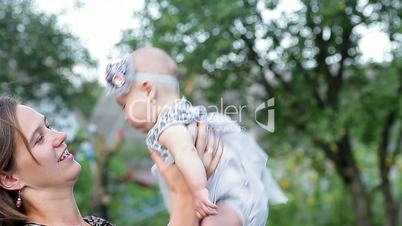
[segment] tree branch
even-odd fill
[[[248,51],[248,56],[249,60],[253,61],[259,68],[260,70],[260,79],[256,79],[262,83],[267,93],[272,96],[275,96],[275,94],[274,90],[272,86],[267,79],[265,75],[265,70],[264,66],[259,63],[258,60],[258,55],[256,51],[254,50],[252,41],[249,39],[244,35],[242,35],[242,39],[246,44]]]
[[[319,140],[316,139],[312,142],[314,142],[314,144],[324,151],[324,154],[331,160],[336,164],[340,161],[339,160],[338,153],[330,147],[330,145],[323,142]]]
[[[383,185],[384,184],[380,183],[374,187],[368,192],[368,196],[370,200],[373,200],[373,197],[376,192],[380,191]]]
[[[310,89],[318,107],[321,109],[322,109],[325,107],[325,103],[324,102],[319,94],[319,86],[320,88],[318,81],[307,73],[303,68],[302,64],[299,62],[301,61],[294,58],[296,57],[292,56],[291,55],[291,59],[294,60],[294,61],[302,74],[304,79],[305,79],[307,84]]]
[[[397,143],[395,148],[391,157],[391,166],[395,164],[396,162],[396,160],[399,154],[401,153],[402,149],[401,145],[402,143],[402,129],[401,127],[399,135],[397,139]]]
[[[385,124],[383,130],[381,134],[381,141],[378,149],[379,165],[380,174],[383,181],[388,179],[388,175],[390,168],[389,164],[387,164],[387,155],[389,142],[391,135],[391,130],[396,120],[396,111],[392,111],[387,114],[385,121]]]

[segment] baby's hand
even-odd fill
[[[200,219],[201,219],[209,215],[213,215],[217,214],[217,206],[210,201],[208,197],[208,190],[205,188],[199,190],[194,193],[194,205],[196,216]]]

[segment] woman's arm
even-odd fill
[[[170,166],[165,163],[158,154],[154,151],[150,151],[151,156],[155,163],[157,165],[166,181],[169,188],[170,194],[171,203],[170,210],[170,221],[169,226],[198,226],[198,220],[195,214],[193,206],[193,198],[191,192],[188,187],[183,176],[179,170],[175,165]]]
[[[176,165],[170,166],[163,162],[163,161],[156,152],[150,150],[151,156],[163,175],[169,187],[171,200],[170,226],[195,226],[199,223],[193,208],[193,198],[188,186],[183,176]],[[216,168],[222,155],[223,149],[223,143],[219,141],[217,145],[213,135],[208,133],[204,123],[199,123],[198,128],[196,148],[198,154],[202,160],[208,176],[212,174]]]

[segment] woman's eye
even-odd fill
[[[46,128],[51,129],[53,129],[51,125],[48,123],[46,124]]]
[[[39,144],[42,143],[42,142],[44,138],[43,134],[42,136],[41,134],[36,141],[35,144]]]

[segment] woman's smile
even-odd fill
[[[73,154],[69,153],[69,152],[66,148],[61,155],[58,160],[58,162],[62,162],[62,161],[74,159]]]

